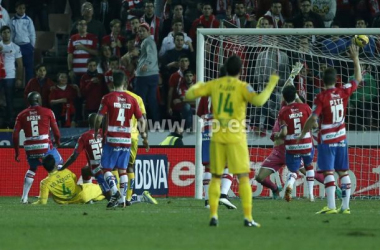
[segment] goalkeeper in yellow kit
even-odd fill
[[[74,173],[67,169],[60,171],[57,170],[57,166],[54,157],[51,155],[47,155],[43,160],[43,166],[46,170],[48,172],[48,176],[40,182],[40,196],[38,201],[34,202],[33,205],[40,204],[46,204],[48,199],[49,193],[51,193],[54,201],[60,204],[81,204],[86,203],[92,201],[97,201],[102,200],[105,198],[102,194],[101,188],[96,184],[88,183],[80,185],[77,185],[77,179]]]
[[[265,89],[259,94],[254,92],[252,87],[245,82],[239,80],[242,64],[242,60],[235,55],[228,58],[225,63],[227,76],[204,83],[203,82],[193,85],[186,93],[186,99],[191,100],[203,96],[211,96],[212,104],[212,112],[214,115],[210,148],[210,168],[212,176],[209,186],[210,226],[218,226],[218,216],[217,212],[220,193],[221,176],[226,165],[228,166],[230,173],[238,175],[239,181],[239,194],[241,198],[244,215],[244,226],[253,227],[259,227],[261,226],[252,219],[252,190],[249,181],[249,158],[246,134],[245,120],[246,116],[246,106],[248,102],[256,106],[262,106],[269,98],[279,79],[278,75],[272,75]]]

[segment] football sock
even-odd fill
[[[307,183],[310,197],[311,196],[313,196],[313,192],[314,182],[315,172],[313,166],[309,166],[305,168],[306,170],[306,175]]]
[[[321,183],[324,183],[324,178],[325,178],[323,174],[321,173],[315,172],[314,177],[314,179]]]
[[[219,202],[220,192],[221,178],[212,177],[210,182],[209,189],[209,196],[210,214],[210,218],[214,217],[217,218],[218,218],[218,214],[217,214]]]
[[[110,189],[106,181],[105,180],[104,175],[100,170],[95,176],[96,179],[101,189],[103,194],[107,193]]]
[[[291,187],[289,188],[293,189],[294,183],[297,178],[297,174],[292,172],[289,172],[288,174],[286,187]]]
[[[127,173],[121,173],[119,174],[120,182],[120,191],[121,197],[119,201],[119,202],[124,203],[126,198],[126,196],[128,185],[128,178]]]
[[[270,180],[270,176],[267,177],[260,183],[264,186],[270,189],[274,192],[276,192],[278,189],[278,187]]]
[[[239,193],[241,200],[244,216],[244,218],[248,220],[248,221],[252,221],[252,191],[251,186],[249,182],[249,178],[248,176],[244,176],[239,178]]]
[[[35,172],[28,170],[26,173],[24,181],[23,191],[22,200],[23,202],[27,202],[28,200],[28,194],[32,185],[34,180]]]
[[[132,197],[135,181],[135,177],[134,173],[127,173],[129,181],[129,186],[127,192],[127,200],[130,201]]]
[[[205,172],[203,175],[203,180],[204,196],[205,200],[208,200],[209,198],[209,186],[211,177],[211,173],[209,172]]]
[[[351,181],[349,176],[347,175],[343,175],[345,176],[341,176],[340,179],[342,194],[342,209],[344,210],[349,208],[349,204],[351,192]]]
[[[326,174],[324,181],[327,198],[327,206],[331,209],[336,209],[335,200],[335,179],[333,174],[328,174],[327,176]]]
[[[227,195],[232,183],[233,179],[233,175],[228,173],[228,169],[227,168],[224,170],[224,174],[222,175],[221,186],[221,194]]]
[[[107,183],[109,188],[110,188],[111,192],[112,195],[116,194],[118,191],[116,183],[115,176],[109,171],[108,171],[104,173],[104,178],[106,182]]]

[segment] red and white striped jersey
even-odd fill
[[[87,33],[86,35],[82,37],[79,33],[71,36],[68,45],[67,53],[72,54],[73,54],[73,69],[74,73],[82,75],[83,74],[87,72],[87,60],[91,57],[90,53],[85,50],[76,49],[77,45],[81,44],[91,49],[96,50],[98,49],[98,39],[96,35]]]
[[[200,100],[197,111],[197,115],[202,118],[204,119],[202,130],[203,131],[211,131],[212,122],[213,118],[212,109],[211,98],[209,97],[202,97]]]
[[[108,94],[103,97],[99,109],[98,114],[103,115],[107,114],[108,122],[107,121],[108,126],[107,128],[105,142],[114,147],[130,147],[131,141],[131,121],[133,114],[136,119],[140,119],[142,116],[139,106],[135,98],[128,94],[124,91],[115,91]]]
[[[301,134],[302,130],[311,114],[311,109],[307,104],[303,103],[293,103],[286,106],[280,110],[279,117],[279,123],[281,127],[286,126],[288,132],[285,138],[285,148],[288,154],[306,154],[311,152],[313,145],[311,133],[307,132],[304,138],[297,143],[297,137]]]
[[[79,155],[83,150],[85,150],[88,163],[89,166],[93,169],[99,166],[102,152],[102,130],[99,130],[99,135],[96,141],[94,138],[94,129],[92,129],[82,134],[80,138],[78,140],[77,144],[76,144],[74,152]]]
[[[16,119],[13,135],[13,141],[16,154],[18,154],[19,144],[19,132],[24,129],[25,137],[24,148],[28,157],[33,158],[39,158],[43,156],[47,151],[53,147],[50,138],[50,128],[52,128],[55,139],[57,144],[59,144],[60,134],[55,117],[53,113],[50,109],[42,107],[37,105],[38,106],[31,106],[19,113]]]
[[[336,88],[328,89],[323,91],[317,95],[314,101],[313,110],[313,114],[314,114],[320,117],[319,122],[319,129],[318,143],[326,143],[324,144],[338,143],[346,138],[345,119],[345,113],[349,98],[352,94],[358,87],[358,81],[352,81],[349,83],[344,85],[340,88]]]

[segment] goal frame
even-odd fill
[[[313,29],[306,28],[284,29],[286,28],[276,29],[272,28],[266,29],[236,28],[199,28],[197,31],[197,43],[196,66],[196,74],[197,82],[204,82],[204,70],[205,36],[210,35],[358,35],[362,34],[369,35],[380,35],[380,29],[376,28],[311,28]],[[195,158],[195,199],[202,199],[203,190],[202,180],[203,168],[201,156],[202,148],[202,139],[201,130],[202,122],[200,118],[196,116],[196,131]],[[199,98],[196,103],[196,109],[198,108]]]

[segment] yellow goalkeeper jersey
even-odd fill
[[[246,106],[247,102],[251,103],[256,106],[262,106],[268,100],[276,85],[279,79],[277,75],[272,75],[265,89],[259,94],[254,92],[253,88],[248,84],[234,77],[227,76],[203,83],[203,81],[194,85],[186,92],[186,98],[190,100],[203,96],[211,96],[212,108],[213,118],[214,116],[212,131],[212,141],[220,143],[237,143],[246,141],[246,127],[245,123],[246,115]]]
[[[143,115],[146,115],[146,111],[145,106],[141,97],[134,93],[129,91],[124,91],[128,94],[135,98],[139,106],[140,110]],[[136,119],[133,114],[132,118],[131,127],[131,139],[138,140],[139,132],[137,128],[137,119]]]
[[[40,182],[40,197],[36,204],[46,204],[50,192],[55,202],[62,204],[76,203],[77,199],[76,199],[82,191],[81,187],[77,185],[77,179],[75,174],[66,168],[65,170],[60,171],[56,171],[49,173],[47,177]]]

